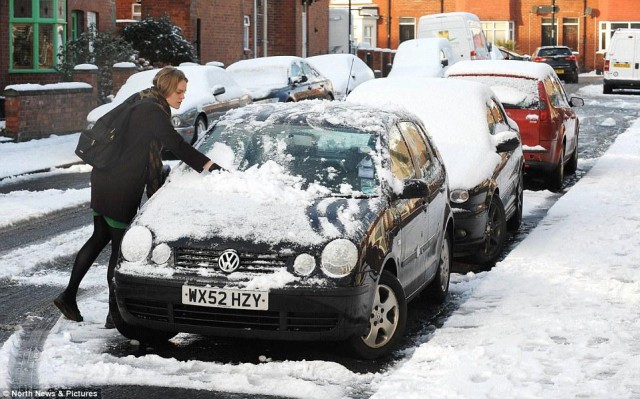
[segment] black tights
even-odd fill
[[[113,278],[114,270],[118,259],[121,243],[126,229],[121,229],[110,227],[102,215],[94,216],[94,230],[92,235],[79,251],[76,257],[73,267],[68,285],[65,291],[65,296],[70,300],[75,300],[80,283],[98,256],[111,240],[111,248],[112,249],[108,267],[107,276],[109,286]]]

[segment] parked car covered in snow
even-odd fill
[[[482,61],[470,62],[464,61],[447,71],[446,77],[472,80],[489,85],[499,98],[510,118],[516,121],[519,126],[523,144],[526,171],[542,173],[550,189],[562,189],[565,174],[576,172],[578,161],[579,119],[572,107],[584,105],[584,101],[578,97],[568,98],[563,85],[552,68],[546,64],[526,62],[502,61]]]
[[[521,224],[523,205],[523,157],[518,127],[506,114],[495,94],[486,86],[479,83],[451,79],[411,78],[378,79],[365,83],[354,90],[347,98],[347,102],[365,103],[380,107],[402,107],[416,114],[423,122],[441,154],[447,169],[449,180],[451,204],[454,210],[455,230],[453,247],[455,257],[468,256],[472,262],[487,265],[494,263],[504,248],[507,228],[517,230]]]
[[[116,269],[110,305],[115,325],[124,336],[144,341],[168,339],[180,331],[220,336],[286,340],[346,340],[359,357],[376,358],[389,353],[403,336],[408,302],[424,290],[437,302],[444,301],[448,293],[453,227],[445,169],[421,122],[410,113],[359,106],[342,102],[306,101],[286,104],[256,104],[227,113],[198,144],[198,148],[228,170],[203,177],[183,163],[173,170],[166,183],[142,208],[123,238],[121,260]]]
[[[178,110],[171,108],[171,121],[173,126],[186,142],[193,144],[208,127],[212,123],[223,114],[230,109],[244,106],[250,103],[251,99],[248,92],[237,84],[235,80],[223,69],[211,66],[191,65],[182,65],[177,68],[184,72],[188,80],[187,89],[184,100]],[[129,77],[126,82],[119,90],[112,102],[100,106],[92,110],[86,118],[89,125],[95,123],[99,118],[134,94],[152,86],[153,78],[160,69],[154,69],[136,73]]]
[[[241,60],[229,65],[226,70],[250,93],[254,102],[290,102],[313,99],[324,99],[331,100],[335,99],[335,91],[331,80],[324,76],[313,67],[303,58],[293,56],[273,56]]]
[[[324,54],[305,58],[307,61],[323,75],[332,81],[335,92],[335,100],[343,100],[355,87],[364,82],[375,78],[374,72],[363,60],[352,54]]]
[[[451,46],[446,39],[438,38],[425,38],[419,39],[406,40],[400,44],[394,57],[392,68],[388,77],[404,77],[408,76],[425,77],[443,77],[444,73],[449,66],[457,61],[457,57],[455,57]]]

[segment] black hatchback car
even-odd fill
[[[183,164],[174,169],[163,187],[146,203],[123,238],[120,264],[116,268],[110,307],[116,328],[125,336],[144,341],[166,340],[179,332],[261,339],[345,341],[362,358],[377,358],[390,352],[402,337],[406,322],[407,302],[425,290],[436,303],[444,301],[448,293],[452,248],[453,218],[448,199],[447,177],[442,161],[419,120],[407,113],[336,102],[307,101],[299,103],[253,105],[227,113],[196,146],[228,170],[203,176]]]
[[[560,78],[569,83],[578,83],[579,79],[579,67],[577,62],[577,58],[569,47],[563,46],[544,46],[536,49],[532,57],[532,61],[546,63],[552,67]]]

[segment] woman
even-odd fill
[[[77,254],[67,288],[53,302],[68,319],[79,322],[83,320],[76,301],[77,292],[81,281],[97,257],[110,241],[112,250],[107,273],[108,282],[110,286],[119,254],[120,246],[125,231],[137,212],[146,184],[148,196],[152,195],[159,186],[158,182],[162,166],[160,150],[165,148],[198,172],[218,170],[220,167],[203,154],[184,141],[174,129],[170,121],[171,114],[170,107],[178,109],[185,96],[188,81],[183,72],[173,67],[165,67],[158,72],[153,80],[153,87],[139,93],[140,99],[135,103],[125,136],[124,148],[116,165],[107,170],[93,168],[91,175],[91,207],[93,211],[94,232]],[[112,328],[109,316],[105,326]]]

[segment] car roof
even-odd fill
[[[249,59],[241,60],[234,63],[228,66],[227,69],[228,71],[232,72],[239,69],[252,69],[258,67],[281,67],[288,68],[293,62],[298,61],[303,61],[303,58],[295,56],[270,56],[268,57],[261,57]]]
[[[395,109],[385,109],[373,106],[341,102],[317,100],[308,100],[299,102],[259,104],[251,104],[245,107],[231,110],[220,119],[219,125],[229,125],[267,122],[271,124],[285,124],[318,126],[334,128],[340,127],[375,133],[385,132],[387,127],[397,121],[408,120],[421,123],[413,114],[399,108]]]
[[[445,73],[445,77],[454,76],[477,75],[495,75],[516,77],[543,80],[548,76],[553,73],[553,68],[545,63],[536,63],[527,61],[505,60],[463,60],[452,65]]]

